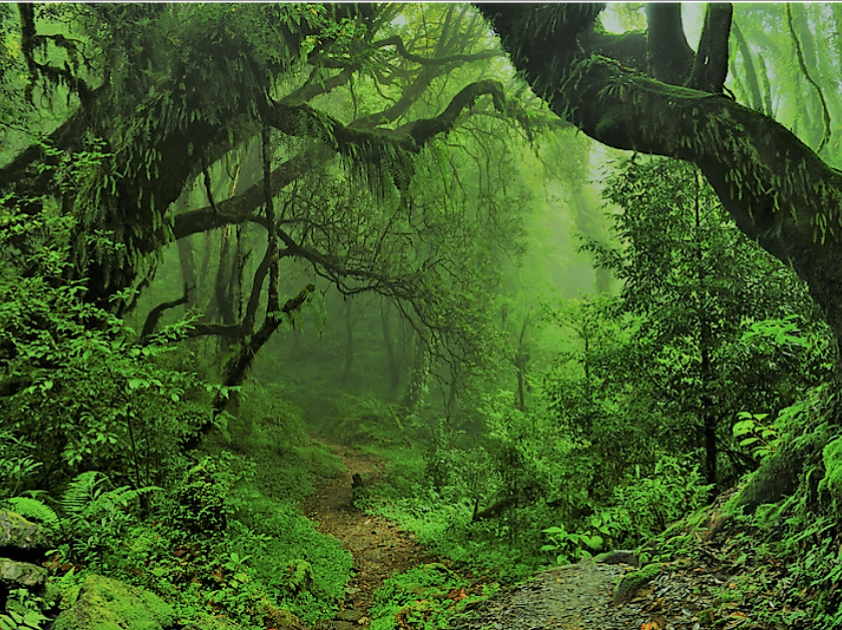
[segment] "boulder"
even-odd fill
[[[657,563],[653,563],[643,567],[642,569],[626,574],[617,585],[614,592],[614,603],[617,604],[632,598],[635,594],[659,574],[661,570],[661,564]]]
[[[77,598],[72,607],[60,614],[53,627],[54,630],[161,630],[175,625],[176,617],[174,610],[158,596],[142,588],[131,586],[122,582],[98,575],[90,575],[83,581]]]
[[[0,588],[23,588],[32,589],[40,587],[46,582],[47,575],[47,571],[43,568],[36,565],[24,562],[19,562],[5,558],[0,558]]]
[[[16,559],[23,559],[27,556],[36,555],[53,547],[54,543],[51,533],[44,527],[26,519],[18,513],[8,510],[0,510],[0,550],[7,556],[12,556]]]
[[[627,564],[636,568],[639,567],[640,561],[634,551],[624,550],[615,550],[613,551],[597,555],[594,559],[597,563],[612,564]]]

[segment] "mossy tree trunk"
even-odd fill
[[[722,92],[728,64],[728,44],[732,7],[728,4],[709,4],[698,52],[691,55],[674,5],[655,5],[649,9],[649,31],[612,36],[594,27],[602,5],[541,5],[525,4],[477,4],[480,11],[490,20],[517,68],[522,71],[536,93],[548,99],[552,110],[591,137],[611,147],[676,158],[697,164],[740,229],[774,256],[793,267],[806,284],[832,330],[838,351],[842,337],[842,246],[842,176],[796,136],[772,118],[737,103]]]

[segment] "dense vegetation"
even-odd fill
[[[375,598],[373,627],[434,627],[452,612],[442,605],[413,618],[404,607],[420,593],[460,591],[482,574],[485,594],[547,566],[615,549],[641,548],[651,558],[668,560],[719,503],[711,530],[747,537],[759,555],[791,566],[780,600],[803,600],[795,613],[744,608],[758,627],[842,627],[839,505],[842,495],[839,389],[842,309],[840,298],[840,85],[842,13],[836,5],[714,5],[685,25],[700,41],[688,46],[679,5],[602,5],[56,4],[0,5],[0,526],[18,514],[38,524],[44,536],[28,560],[47,567],[46,589],[0,588],[0,628],[41,628],[76,601],[95,573],[145,589],[165,599],[182,625],[222,616],[246,628],[281,628],[330,618],[344,598],[353,556],[301,514],[300,503],[343,466],[325,442],[352,445],[381,461],[384,475],[355,489],[355,508],[398,521],[453,565],[417,567],[386,582]]]

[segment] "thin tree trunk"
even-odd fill
[[[187,238],[176,240],[178,251],[182,277],[189,303],[193,303],[196,297],[196,269],[191,240]]]
[[[351,302],[350,298],[345,298],[345,305],[346,340],[345,347],[345,361],[342,382],[347,383],[353,363],[354,352],[353,347],[353,324]]]
[[[694,174],[696,190],[695,199],[695,232],[698,284],[696,305],[699,321],[700,383],[701,392],[700,401],[705,449],[705,461],[706,483],[714,486],[714,494],[718,476],[717,465],[717,420],[712,399],[709,392],[712,379],[711,354],[712,334],[710,321],[708,317],[707,291],[705,287],[706,277],[704,255],[702,247],[702,225],[699,174]]]
[[[389,397],[392,401],[396,394],[400,377],[399,368],[391,333],[391,301],[384,297],[381,306],[382,328],[388,361],[389,387]]]

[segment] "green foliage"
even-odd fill
[[[604,538],[598,533],[583,533],[569,532],[562,526],[554,526],[541,531],[548,536],[550,542],[541,547],[541,552],[552,552],[556,564],[566,564],[584,557],[591,557],[594,552],[598,552],[603,550],[605,542]]]
[[[36,461],[33,456],[36,449],[34,444],[24,441],[20,436],[15,436],[11,431],[0,431],[0,493],[4,496],[14,496],[30,485],[39,468],[43,466],[43,462]]]
[[[494,593],[498,589],[496,584],[486,585],[482,596],[474,595],[468,596],[465,590],[469,584],[441,563],[433,563],[417,567],[391,577],[376,591],[374,604],[371,609],[372,621],[371,630],[391,630],[395,629],[430,630],[446,627],[449,618],[463,609],[467,604],[477,601]]]
[[[775,427],[764,424],[769,414],[752,414],[748,412],[741,412],[737,414],[740,420],[732,428],[734,438],[738,440],[741,447],[749,447],[752,454],[757,460],[761,460],[775,452],[780,444],[779,432]]]
[[[625,483],[615,489],[612,506],[607,509],[609,519],[616,531],[615,540],[619,546],[636,545],[666,530],[673,523],[707,503],[710,489],[699,472],[697,467],[667,455],[663,455],[657,458],[653,471],[644,476],[638,466]]]
[[[54,509],[37,499],[29,497],[11,497],[1,502],[14,511],[28,519],[41,523],[49,529],[56,530],[60,524],[59,518]]]
[[[0,630],[41,630],[49,619],[44,613],[50,606],[43,598],[24,588],[10,589],[6,597],[5,612],[0,612]]]
[[[337,411],[340,419],[330,433],[343,442],[351,444],[386,444],[400,442],[404,437],[404,427],[397,414],[397,406],[372,395],[356,396],[344,393],[341,406]]]
[[[824,476],[819,484],[819,490],[827,489],[837,506],[842,506],[842,438],[838,438],[825,445],[822,453],[824,468]]]
[[[225,531],[229,509],[225,501],[230,489],[220,478],[216,464],[210,457],[205,457],[185,473],[182,479],[172,490],[174,505],[171,517],[175,526],[191,534]]]
[[[694,452],[704,453],[708,482],[733,481],[748,465],[731,448],[734,407],[773,411],[791,405],[803,391],[827,377],[828,370],[826,330],[805,290],[793,274],[747,239],[730,223],[712,191],[692,166],[666,160],[628,161],[606,182],[605,199],[623,208],[614,218],[619,247],[609,247],[590,240],[584,244],[601,266],[610,269],[624,284],[617,301],[609,311],[622,324],[642,318],[630,328],[635,334],[620,343],[590,349],[582,328],[579,332],[588,360],[583,364],[588,384],[585,399],[599,387],[598,399],[588,401],[579,417],[608,398],[622,405],[636,405],[635,416],[656,420],[646,433],[657,437],[670,455]],[[610,450],[618,451],[624,442],[614,441]],[[605,429],[590,432],[596,439]]]
[[[66,245],[73,223],[48,215],[41,221],[23,223],[14,211],[0,227],[0,247],[17,247],[23,239],[54,250],[31,263],[42,268],[42,275],[22,274],[9,267],[0,276],[0,378],[23,384],[0,406],[0,419],[7,428],[5,440],[29,451],[14,471],[7,469],[6,475],[38,479],[37,462],[57,462],[49,481],[53,483],[91,468],[116,472],[130,479],[135,488],[151,484],[164,464],[176,455],[178,443],[203,420],[195,408],[183,402],[186,397],[195,396],[200,382],[191,373],[167,366],[165,360],[173,350],[169,338],[182,336],[166,331],[143,346],[133,341],[133,332],[114,314],[87,301],[84,283],[67,281],[62,275],[70,265]]]
[[[153,486],[134,489],[128,486],[114,487],[106,476],[96,470],[80,474],[71,481],[59,501],[62,515],[60,522],[64,543],[58,546],[58,560],[63,563],[97,566],[100,572],[110,568],[118,561],[122,539],[129,527],[136,522],[138,503],[148,494],[161,489]]]

